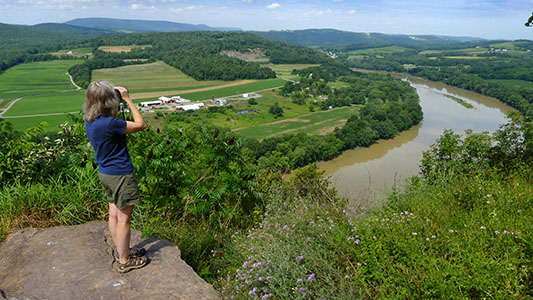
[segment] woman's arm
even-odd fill
[[[114,87],[119,90],[123,99],[128,105],[131,112],[133,116],[134,122],[128,121],[125,129],[124,134],[134,133],[142,130],[146,128],[147,126],[145,122],[140,113],[132,101],[126,88],[119,86]]]

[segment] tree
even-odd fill
[[[269,111],[269,112],[277,118],[283,116],[283,112],[284,112],[282,108],[277,104],[279,103],[274,103],[274,105],[270,106]]]

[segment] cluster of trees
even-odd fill
[[[338,65],[325,65],[321,67],[315,67],[297,71],[302,75],[302,81],[298,84],[289,83],[282,89],[283,93],[290,95],[302,93],[317,82],[327,82],[341,79],[350,84],[347,88],[329,89],[326,94],[329,98],[322,102],[321,106],[332,104],[336,106],[349,105],[356,103],[362,105],[357,115],[353,115],[342,128],[337,128],[331,133],[324,135],[290,134],[265,139],[261,142],[253,139],[246,140],[244,144],[253,161],[256,161],[259,167],[285,172],[317,161],[330,159],[340,154],[345,150],[373,144],[376,140],[393,138],[396,134],[420,122],[423,116],[416,91],[406,83],[388,76],[373,74],[360,74]]]

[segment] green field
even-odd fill
[[[64,49],[56,52],[50,53],[53,55],[60,56],[67,55],[71,55],[77,57],[93,55],[92,54],[93,47],[86,47],[84,48],[68,49]],[[71,52],[70,54],[68,53]]]
[[[533,82],[529,81],[513,79],[491,79],[487,81],[493,82],[520,87],[522,87],[533,88]]]
[[[233,109],[228,109],[223,112],[214,113],[202,110],[191,113],[176,112],[176,114],[189,114],[192,120],[196,120],[200,123],[205,124],[209,123],[218,126],[234,129],[243,128],[268,123],[285,119],[298,117],[309,113],[309,107],[306,105],[299,105],[292,103],[289,98],[280,96],[275,91],[265,91],[260,93],[262,97],[256,98],[257,104],[251,106],[246,100],[228,101],[228,105],[232,105]],[[270,106],[276,103],[284,110],[282,118],[275,118],[269,111]],[[242,114],[238,114],[242,111],[250,111],[250,113]]]
[[[268,89],[272,89],[277,87],[281,87],[285,84],[286,80],[278,78],[261,80],[255,82],[235,86],[222,88],[204,91],[189,93],[183,93],[179,95],[186,99],[195,101],[206,100],[211,99],[212,95],[216,98],[224,97]],[[155,100],[157,97],[152,98],[142,99],[137,99],[133,102],[139,103],[138,102]]]
[[[47,123],[43,130],[53,132],[59,131],[59,125],[63,123],[70,118],[65,114],[63,115],[58,115],[35,117],[11,118],[4,119],[4,121],[8,122],[13,124],[14,129],[20,131],[24,130],[41,122],[45,122]]]
[[[66,73],[70,66],[81,63],[81,60],[55,60],[57,61],[39,62],[21,64],[7,70],[2,74],[0,74],[0,98],[10,100],[21,97],[40,96],[52,94],[52,93],[75,90]]]
[[[278,77],[283,79],[296,81],[299,80],[299,76],[297,76],[290,73],[295,69],[299,70],[302,69],[309,68],[307,67],[320,66],[317,64],[270,64],[265,66],[268,67],[275,71]]]
[[[267,124],[252,126],[246,128],[238,131],[238,134],[247,137],[258,139],[280,135],[288,133],[295,133],[304,132],[308,134],[324,134],[331,131],[336,127],[342,127],[347,119],[355,113],[359,109],[355,106],[337,108],[326,111],[322,111],[308,114],[299,117]]]
[[[84,101],[85,93],[82,89],[77,91],[72,91],[58,92],[41,96],[26,97],[14,104],[9,111],[5,113],[5,116],[17,116],[39,114],[59,113],[81,111]]]
[[[373,48],[357,50],[350,51],[346,52],[346,55],[351,56],[364,56],[371,55],[384,54],[388,54],[398,52],[402,52],[409,49],[399,46],[389,46],[387,47]]]
[[[133,93],[157,91],[179,90],[190,89],[220,85],[229,83],[224,81],[200,81],[196,80],[191,77],[186,75],[179,70],[168,65],[163,62],[155,62],[155,63],[125,66],[116,68],[93,70],[92,77],[93,80],[107,80],[116,85],[126,86]]]

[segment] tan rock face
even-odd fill
[[[95,221],[80,225],[39,229],[29,228],[10,234],[0,246],[0,299],[114,299],[219,299],[214,289],[202,279],[181,259],[179,249],[169,241],[153,238],[140,239],[141,233],[132,229],[132,245],[136,247],[145,247],[150,262],[147,266],[122,274],[113,269],[112,240],[107,229],[107,223]]]

